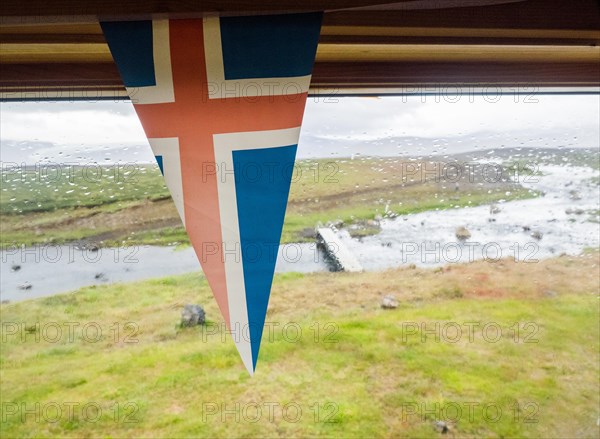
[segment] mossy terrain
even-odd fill
[[[434,421],[446,421],[451,438],[537,438],[598,437],[599,311],[598,304],[599,252],[591,249],[578,257],[563,256],[537,263],[481,261],[434,270],[409,268],[369,273],[281,274],[275,278],[258,366],[254,378],[248,375],[224,326],[205,279],[197,273],[137,283],[85,288],[70,294],[0,305],[2,324],[0,366],[2,416],[0,434],[2,438],[78,437],[157,437],[343,437],[432,438],[443,437],[434,427]],[[178,323],[184,303],[200,303],[205,307],[210,325],[183,329]],[[399,300],[399,308],[384,311],[379,305],[382,297],[390,293]]]

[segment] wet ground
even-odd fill
[[[563,254],[579,254],[586,248],[597,248],[600,244],[598,171],[591,168],[548,165],[540,168],[541,175],[522,179],[521,185],[544,194],[537,198],[475,207],[419,213],[382,221],[380,234],[353,240],[346,231],[339,231],[340,237],[366,270],[379,270],[403,265],[434,266],[484,259],[492,261],[505,257],[512,257],[525,263]],[[0,252],[1,300],[13,301],[65,292],[89,285],[133,281],[201,270],[193,248],[177,249],[170,247],[146,246],[119,248],[84,249],[74,246],[58,246],[40,246],[23,250],[10,249]],[[287,244],[279,248],[276,272],[314,272],[329,270],[323,255],[314,244]],[[470,237],[458,239],[455,232],[461,227],[466,228]]]

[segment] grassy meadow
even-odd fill
[[[446,420],[452,438],[598,438],[599,310],[597,297],[599,252],[590,251],[578,257],[563,256],[533,264],[503,260],[495,263],[479,262],[431,270],[404,268],[375,273],[277,274],[274,283],[260,357],[254,378],[246,373],[229,334],[224,331],[217,308],[205,279],[197,273],[143,282],[94,287],[52,297],[0,305],[2,328],[0,367],[2,415],[1,438],[88,437],[122,438],[247,437],[439,438],[433,421]],[[205,327],[181,328],[178,321],[184,303],[200,303],[205,307],[210,324]],[[399,301],[399,308],[386,311],[378,306],[383,295],[394,294]],[[65,403],[74,408],[68,414]]]

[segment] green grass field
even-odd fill
[[[2,328],[0,366],[2,417],[0,436],[6,438],[78,437],[134,438],[167,437],[253,437],[435,438],[443,436],[432,428],[435,420],[446,420],[451,428],[448,437],[541,438],[598,438],[599,395],[597,387],[600,362],[598,288],[599,252],[591,251],[579,257],[560,257],[535,264],[504,261],[451,266],[442,270],[402,269],[370,273],[284,274],[275,278],[261,353],[255,377],[247,375],[229,335],[224,333],[216,305],[204,277],[194,274],[130,284],[86,288],[71,294],[0,305]],[[203,328],[179,328],[179,316],[184,302],[204,305],[211,325]],[[378,305],[384,294],[395,294],[401,304],[396,310],[382,310]]]
[[[89,239],[107,246],[142,244],[168,245],[188,243],[188,239],[157,167],[148,165],[131,167],[68,168],[59,172],[49,169],[42,172],[4,172],[2,176],[2,190],[0,194],[1,242],[3,246],[42,243],[59,243]],[[414,213],[429,210],[447,209],[533,197],[538,194],[510,182],[489,183],[479,179],[472,181],[463,178],[459,183],[408,171],[408,166],[423,163],[392,158],[379,159],[298,161],[293,177],[282,238],[283,243],[314,241],[313,233],[316,224],[342,220],[346,225],[380,216]]]

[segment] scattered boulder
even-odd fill
[[[497,214],[501,212],[501,210],[499,206],[495,204],[491,204],[493,205],[490,205],[490,214],[492,215]]]
[[[471,233],[466,227],[462,226],[458,228],[457,228],[455,232],[456,238],[459,240],[464,241],[470,238],[471,238]]]
[[[313,240],[317,238],[317,236],[315,228],[307,227],[308,228],[304,228],[299,232],[299,236],[304,239]]]
[[[569,198],[572,200],[576,200],[574,201],[581,200],[581,196],[579,192],[575,190],[570,190],[569,193]]]
[[[95,274],[95,279],[98,280],[106,281],[106,275],[102,272]]]
[[[537,240],[541,240],[543,238],[543,234],[541,232],[537,231],[533,231],[530,236]]]
[[[434,422],[434,429],[440,433],[445,434],[449,432],[449,428],[446,422],[439,420],[438,420]]]
[[[13,264],[11,267],[11,271],[16,272],[20,270],[21,268],[21,266],[17,264]]]
[[[396,298],[392,295],[387,295],[383,297],[381,304],[381,308],[386,309],[394,309],[398,307],[398,302]]]
[[[573,215],[571,214],[578,215],[582,215],[584,212],[584,210],[579,208],[575,209],[568,208],[570,209],[566,209],[565,213],[569,215]]]
[[[17,287],[19,288],[17,289],[24,290],[28,290],[32,289],[32,284],[29,282],[27,281]]]
[[[337,229],[339,229],[343,227],[344,225],[344,221],[340,219],[337,219],[337,220],[329,222],[328,225],[329,227],[333,227]]]
[[[525,232],[529,232],[531,230],[530,226],[522,226],[523,231]]]
[[[199,305],[195,304],[186,304],[183,309],[181,315],[181,327],[188,327],[205,324],[205,312],[203,308]]]
[[[378,234],[381,230],[381,226],[379,220],[359,220],[354,222],[347,227],[347,230],[351,237],[354,238],[359,239],[363,237]]]

